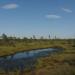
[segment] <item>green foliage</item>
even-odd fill
[[[8,38],[6,34],[2,34],[2,37],[3,41],[7,42],[8,40]]]

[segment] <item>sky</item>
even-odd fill
[[[23,37],[24,36],[30,37],[34,35],[36,35],[38,37],[42,36],[47,37],[50,33],[51,37],[57,36],[59,38],[71,38],[75,37],[75,0],[0,0],[0,35],[4,33],[8,35],[17,36]]]

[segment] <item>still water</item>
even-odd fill
[[[51,55],[49,54],[53,54],[53,53],[62,51],[64,49],[58,48],[48,48],[46,49],[41,49],[33,50],[29,51],[21,52],[11,55],[5,57],[1,57],[0,60],[0,68],[5,70],[9,70],[7,69],[12,70],[18,68],[22,69],[27,67],[31,67],[36,64],[38,58],[41,57],[45,57]]]

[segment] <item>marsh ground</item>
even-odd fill
[[[0,45],[0,56],[7,55],[20,51],[30,50],[40,48],[55,47],[60,47],[64,48],[64,51],[62,52],[58,52],[57,54],[57,52],[52,54],[47,57],[37,59],[37,61],[33,68],[24,69],[22,72],[19,70],[18,69],[13,72],[10,72],[7,74],[12,75],[42,75],[40,74],[45,75],[75,75],[75,46],[74,41],[73,39],[70,39],[66,40],[36,40],[25,42],[27,41],[14,41],[12,46],[12,43],[11,45],[8,43],[7,43],[4,45]],[[6,71],[0,70],[0,75],[8,75],[4,72]]]

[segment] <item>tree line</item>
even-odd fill
[[[23,42],[27,43],[39,41],[58,41],[62,40],[65,41],[66,40],[69,45],[71,43],[75,45],[75,39],[61,39],[59,38],[60,39],[56,38],[56,35],[55,38],[51,39],[51,36],[49,34],[48,38],[44,38],[42,35],[40,38],[38,38],[34,35],[31,37],[30,38],[26,37],[21,37],[23,38],[18,37],[8,36],[4,33],[0,36],[0,46],[5,44],[6,45],[13,45],[14,47],[14,43],[19,42]]]

